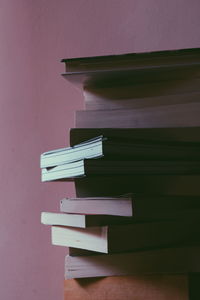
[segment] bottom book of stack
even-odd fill
[[[175,274],[198,273],[200,270],[200,246],[184,246],[186,247],[167,248],[134,252],[107,254],[93,254],[89,252],[79,251],[75,249],[69,249],[70,255],[67,255],[65,259],[65,279],[80,278],[115,276],[120,276],[150,274]]]

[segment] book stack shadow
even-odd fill
[[[52,244],[67,247],[69,253],[65,259],[65,299],[95,299],[100,300],[117,299],[155,299],[159,300],[170,299],[198,299],[199,291],[194,287],[200,272],[200,108],[200,49],[183,50],[71,59],[63,59],[67,71],[62,76],[82,90],[85,102],[85,110],[75,112],[76,128],[70,129],[70,147],[48,151],[41,155],[40,164],[42,181],[75,181],[76,197],[60,199],[60,212],[41,212],[41,223],[51,226]]]

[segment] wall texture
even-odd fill
[[[61,247],[55,247],[50,245],[50,228],[40,225],[40,211],[57,211],[60,198],[67,196],[72,196],[74,192],[72,184],[62,183],[40,183],[39,156],[41,152],[68,145],[68,129],[74,125],[73,115],[75,110],[82,109],[84,105],[81,93],[59,76],[65,67],[58,62],[61,58],[159,50],[200,47],[200,1],[176,0],[171,1],[159,0],[74,0],[61,0],[57,1],[49,0],[0,0],[0,134],[1,138],[0,157],[1,172],[0,177],[0,235],[1,239],[0,246],[1,267],[0,272],[0,298],[8,300],[45,300],[62,299],[63,287],[63,273],[65,249]]]

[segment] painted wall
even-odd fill
[[[56,211],[59,207],[59,200],[65,196],[72,196],[74,192],[72,184],[62,183],[40,183],[39,156],[41,152],[68,145],[68,129],[74,125],[73,115],[75,110],[82,109],[84,105],[81,92],[62,79],[60,73],[65,70],[58,60],[65,57],[92,56],[97,55],[195,47],[200,47],[200,1],[176,0],[171,1],[159,0],[75,0],[61,0],[57,1],[49,0],[0,0],[0,135],[1,139],[0,156],[0,255],[1,259],[0,276],[0,299],[14,300],[49,300],[62,299],[64,258],[67,249],[50,245],[50,228],[40,225],[40,211]]]

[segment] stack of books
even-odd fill
[[[52,244],[70,248],[65,260],[65,297],[80,299],[107,299],[105,294],[109,292],[109,299],[123,299],[134,299],[133,294],[138,294],[138,299],[158,299],[187,299],[188,291],[188,276],[183,274],[200,272],[199,252],[200,248],[200,188],[199,184],[200,174],[200,128],[199,116],[200,108],[199,97],[200,53],[199,49],[175,51],[63,60],[66,65],[66,72],[62,75],[83,90],[87,110],[76,112],[76,128],[70,129],[70,147],[45,152],[41,155],[40,164],[42,181],[63,181],[74,180],[76,189],[76,197],[72,199],[65,198],[60,200],[60,212],[41,212],[41,223],[51,226]],[[93,277],[107,277],[95,282]],[[93,284],[97,293],[93,294]]]

